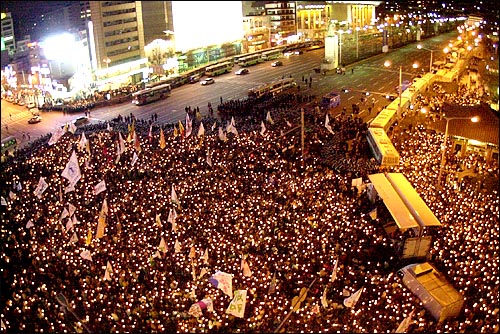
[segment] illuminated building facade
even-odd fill
[[[15,39],[13,21],[11,13],[1,13],[1,35],[5,48],[8,52],[11,57],[15,54],[16,48],[16,43]]]

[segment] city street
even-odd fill
[[[359,105],[361,117],[366,121],[372,118],[390,102],[386,97],[387,94],[397,95],[395,88],[399,83],[399,66],[402,66],[402,80],[410,80],[423,70],[428,71],[431,52],[417,49],[416,43],[347,65],[344,76],[331,71],[325,74],[317,73],[313,70],[319,67],[324,54],[324,49],[319,49],[301,54],[282,58],[283,66],[272,67],[270,61],[249,67],[250,74],[242,76],[233,74],[241,67],[235,65],[232,72],[215,77],[215,85],[202,86],[198,83],[184,85],[172,90],[172,95],[165,100],[155,102],[142,106],[138,106],[128,103],[91,110],[91,122],[96,122],[111,120],[119,115],[126,116],[132,113],[136,118],[149,120],[154,113],[158,114],[158,123],[173,123],[185,118],[185,106],[198,107],[203,116],[208,113],[208,103],[216,107],[222,100],[246,98],[249,89],[264,83],[292,75],[296,80],[302,93],[314,95],[319,99],[323,95],[334,90],[341,93],[341,104],[331,112],[338,115],[345,107],[348,113],[352,113],[352,105],[360,103],[362,97],[366,97],[365,92],[369,92],[368,103]],[[83,112],[67,114],[52,111],[42,113],[42,122],[33,125],[27,122],[31,115],[25,106],[18,106],[2,100],[1,108],[2,139],[10,135],[15,135],[22,144],[28,142],[28,136],[23,137],[23,133],[29,134],[31,140],[52,132],[55,128],[83,115]],[[441,49],[449,39],[456,38],[456,31],[422,41],[424,47],[430,49]],[[434,52],[434,61],[444,59],[444,55]],[[389,68],[383,67],[386,60],[390,60],[393,65]],[[371,114],[367,114],[370,105],[374,97],[374,105]],[[302,79],[312,80],[311,88]],[[419,68],[412,68],[412,64],[418,60]],[[348,89],[347,93],[341,92],[344,87]]]

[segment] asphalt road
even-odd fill
[[[387,94],[397,95],[396,89],[399,84],[399,67],[402,66],[402,80],[410,80],[423,70],[428,72],[431,52],[417,48],[415,43],[350,64],[346,68],[346,72],[343,76],[332,71],[325,74],[317,73],[313,70],[319,67],[324,54],[324,49],[319,49],[301,54],[282,58],[283,66],[273,68],[270,61],[249,67],[250,73],[245,75],[235,75],[238,65],[234,66],[232,72],[215,77],[215,84],[201,87],[200,83],[187,84],[172,90],[171,96],[164,100],[158,101],[142,106],[137,106],[128,102],[118,105],[91,110],[91,122],[111,120],[119,115],[126,116],[132,113],[138,119],[150,119],[156,112],[159,123],[172,123],[185,119],[185,106],[199,107],[202,115],[207,115],[209,101],[214,108],[223,100],[246,98],[249,89],[282,77],[294,77],[301,88],[301,92],[319,97],[334,90],[340,92],[342,88],[348,88],[349,92],[341,94],[341,104],[332,111],[339,114],[345,106],[349,114],[352,110],[352,104],[359,104],[361,117],[367,122],[390,102],[386,97]],[[42,112],[42,122],[35,124],[27,124],[28,120],[31,116],[26,107],[12,104],[2,99],[1,104],[1,135],[2,139],[10,135],[16,136],[23,145],[29,138],[22,133],[29,133],[31,140],[54,131],[55,128],[83,115],[83,113]],[[428,49],[442,50],[449,40],[457,37],[457,33],[453,32],[421,41],[422,45]],[[433,61],[444,60],[444,53],[434,52]],[[369,92],[368,103],[360,103],[365,91]],[[308,81],[312,78],[311,87],[302,81],[303,76]],[[385,60],[391,60],[391,67],[384,67]],[[411,67],[414,62],[420,63],[418,70]],[[368,107],[372,107],[372,97],[376,103],[368,115]]]

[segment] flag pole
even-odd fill
[[[293,310],[289,312],[285,318],[274,331],[274,333],[278,333],[282,326],[290,316],[293,312]],[[306,295],[308,293],[310,289],[317,279],[317,276],[311,283],[308,287],[306,291]]]
[[[73,310],[69,308],[67,300],[65,296],[61,293],[59,293],[56,297],[56,299],[61,306],[62,306],[72,314],[82,325],[86,330],[88,333],[92,333],[92,332],[82,321]]]

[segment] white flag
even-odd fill
[[[81,252],[80,255],[82,258],[87,260],[92,261],[92,256],[89,250],[85,250]]]
[[[102,192],[102,191],[106,190],[106,184],[104,180],[103,180],[100,182],[95,186],[94,187],[94,194],[95,196]]]
[[[70,218],[72,215],[73,217],[74,212],[76,211],[76,207],[74,206],[70,203],[68,203],[68,209]]]
[[[237,138],[239,136],[238,132],[235,126],[231,124],[229,124],[227,128],[227,132],[229,133],[229,132],[234,134]]]
[[[207,150],[207,156],[206,161],[209,166],[212,167],[212,163],[210,151],[211,150]]]
[[[111,132],[113,130],[110,124],[110,122],[107,122],[107,131]]]
[[[156,226],[161,227],[161,214],[156,214],[155,221]]]
[[[220,126],[218,132],[219,138],[220,140],[225,142],[226,140],[227,142],[227,138],[221,127]]]
[[[206,274],[209,272],[207,270],[204,266],[201,270],[200,274],[198,278],[200,279],[201,278]]]
[[[194,246],[191,246],[189,256],[187,256],[191,259],[194,259],[196,256],[196,251]]]
[[[76,233],[77,232],[74,232],[70,240],[71,243],[76,243],[78,241],[78,237]]]
[[[171,230],[176,233],[177,231],[177,227],[176,220],[177,214],[174,207],[174,209],[170,209],[169,215],[167,221],[168,223],[169,221],[172,225],[172,229]]]
[[[28,227],[28,229],[34,226],[34,225],[31,219],[27,222],[26,227],[27,229]]]
[[[208,261],[209,260],[208,249],[207,250],[206,248],[203,256],[203,260],[205,264],[209,264]]]
[[[125,152],[125,143],[123,138],[121,134],[121,132],[118,132],[119,143],[118,144],[118,154],[120,155]]]
[[[134,166],[138,159],[138,156],[136,152],[134,150],[134,153],[131,165]]]
[[[331,127],[329,123],[329,118],[328,114],[326,114],[325,121],[325,128],[327,128],[327,129],[330,133],[335,134]]]
[[[203,136],[205,135],[205,131],[204,126],[202,122],[200,122],[200,126],[198,130],[198,134],[197,135],[198,137]]]
[[[0,198],[0,204],[4,206],[7,206],[7,202],[3,196],[1,197]]]
[[[160,243],[158,247],[158,249],[164,253],[165,253],[167,249],[165,239],[164,241],[164,237],[162,237]]]
[[[347,307],[352,308],[355,306],[359,299],[363,290],[363,288],[361,288],[358,290],[350,296],[344,299],[343,304]]]
[[[230,124],[233,126],[235,126],[235,121],[233,115],[231,118]]]
[[[414,313],[414,309],[407,317],[403,319],[398,327],[394,333],[406,333],[409,327],[412,322],[412,317]]]
[[[77,128],[74,123],[70,123],[69,128],[69,132],[71,132],[72,134],[76,134],[75,133],[77,129]]]
[[[176,254],[177,253],[181,252],[181,246],[179,242],[178,241],[177,239],[174,246],[174,250]]]
[[[215,271],[217,272],[209,278],[209,282],[217,288],[222,290],[222,291],[232,299],[233,298],[232,279],[232,275],[230,274],[219,271]]]
[[[338,261],[339,261],[338,258],[335,260],[335,264],[333,269],[332,272],[330,280],[330,282],[334,282],[336,279],[337,275]]]
[[[266,129],[265,125],[263,121],[261,121],[261,129],[260,134],[263,135],[264,135],[265,131],[266,133]]]
[[[252,277],[252,272],[249,267],[248,263],[245,258],[242,258],[241,263],[241,270],[243,271],[243,275],[246,277]]]
[[[185,124],[186,122],[186,127],[185,136],[186,138],[190,136],[192,132],[192,120],[190,118],[188,113],[186,113],[186,119]]]
[[[73,228],[73,221],[70,219],[69,218],[66,224],[66,232],[67,232],[71,229]]]
[[[109,261],[107,261],[107,265],[105,269],[104,279],[110,281],[111,279],[110,275],[113,273],[113,270],[111,265]]]
[[[81,177],[81,173],[76,154],[74,150],[73,150],[72,154],[66,166],[61,175],[62,176],[67,179],[70,183],[71,184],[76,184]]]
[[[35,189],[34,193],[40,200],[42,195],[48,187],[48,185],[43,177],[40,177],[40,179],[36,189]]]
[[[266,117],[266,121],[270,123],[270,124],[274,124],[274,122],[272,118],[271,119],[270,111],[268,111]]]
[[[64,208],[59,219],[59,221],[60,221],[65,218],[69,216],[69,213],[67,209],[65,208]]]
[[[215,130],[217,122],[215,121],[211,128],[212,133],[214,130]]]
[[[54,133],[52,135],[48,143],[49,146],[51,146],[57,142],[65,133],[65,131],[64,127],[58,127]]]
[[[225,313],[241,318],[245,317],[244,316],[245,308],[246,304],[247,290],[235,290],[234,293],[234,297],[227,309]]]

